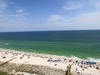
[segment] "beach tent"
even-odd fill
[[[92,64],[90,65],[95,64],[96,64],[96,62],[85,62],[88,64]]]
[[[59,59],[57,60],[53,60],[53,62],[61,62],[61,60]]]

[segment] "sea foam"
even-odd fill
[[[68,58],[78,60],[84,60],[94,62],[100,62],[100,59],[98,58],[87,57],[86,59],[79,58],[76,56],[72,55],[72,56]]]

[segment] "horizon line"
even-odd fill
[[[27,31],[1,31],[0,33],[7,33],[20,32],[47,32],[60,31],[99,31],[100,29],[84,29],[82,30],[41,30],[29,31],[25,30]]]

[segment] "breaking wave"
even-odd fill
[[[86,59],[79,58],[76,56],[71,55],[73,56],[69,57],[69,58],[77,60],[85,60],[93,62],[100,62],[100,59],[98,58],[87,57]]]

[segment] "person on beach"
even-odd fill
[[[84,71],[84,69],[81,70]]]
[[[76,71],[78,71],[78,69],[76,67]]]

